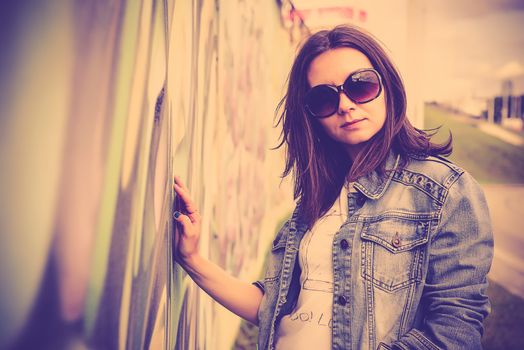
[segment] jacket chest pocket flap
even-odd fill
[[[426,217],[417,219],[397,217],[384,217],[376,220],[372,219],[364,223],[361,235],[362,243],[362,277],[371,282],[377,287],[387,292],[392,292],[422,280],[423,273],[422,269],[425,257],[430,228],[430,218]]]

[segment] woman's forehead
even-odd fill
[[[356,49],[345,47],[327,50],[313,59],[308,68],[307,76],[310,86],[313,86],[321,84],[329,84],[338,85],[342,84],[349,74],[363,68],[373,68],[373,67],[369,59],[363,53]]]

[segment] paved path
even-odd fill
[[[509,292],[524,298],[524,185],[483,185],[490,211],[493,227],[495,243],[495,254],[492,268],[488,277],[505,287]]]
[[[479,122],[477,125],[480,130],[486,133],[496,137],[506,142],[516,146],[520,146],[524,145],[524,139],[520,136],[515,133],[513,133],[498,125],[492,123],[484,122]]]

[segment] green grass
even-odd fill
[[[447,112],[433,106],[425,106],[425,123],[424,128],[428,129],[443,126],[432,139],[437,142],[442,142],[446,140],[451,130],[453,137],[453,153],[449,158],[454,162],[468,171],[481,183],[502,183],[507,184],[524,183],[524,147],[520,147],[509,144],[493,136],[487,134],[475,127],[474,122],[465,122],[464,117],[458,118],[453,113]]]

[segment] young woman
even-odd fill
[[[199,255],[197,250],[200,216],[183,184],[175,177],[175,190],[185,203],[186,213],[174,213],[182,228],[178,237],[178,260],[199,286],[228,309],[247,320],[259,325],[259,349],[481,349],[482,321],[491,309],[486,293],[487,284],[486,275],[491,265],[493,245],[488,209],[481,188],[467,172],[442,157],[451,153],[451,140],[441,145],[431,143],[429,134],[413,127],[406,116],[406,95],[400,76],[385,52],[373,37],[356,27],[340,26],[313,34],[303,45],[294,62],[280,120],[287,154],[284,176],[293,173],[297,206],[292,216],[278,233],[273,243],[264,280],[250,284],[237,280]]]

